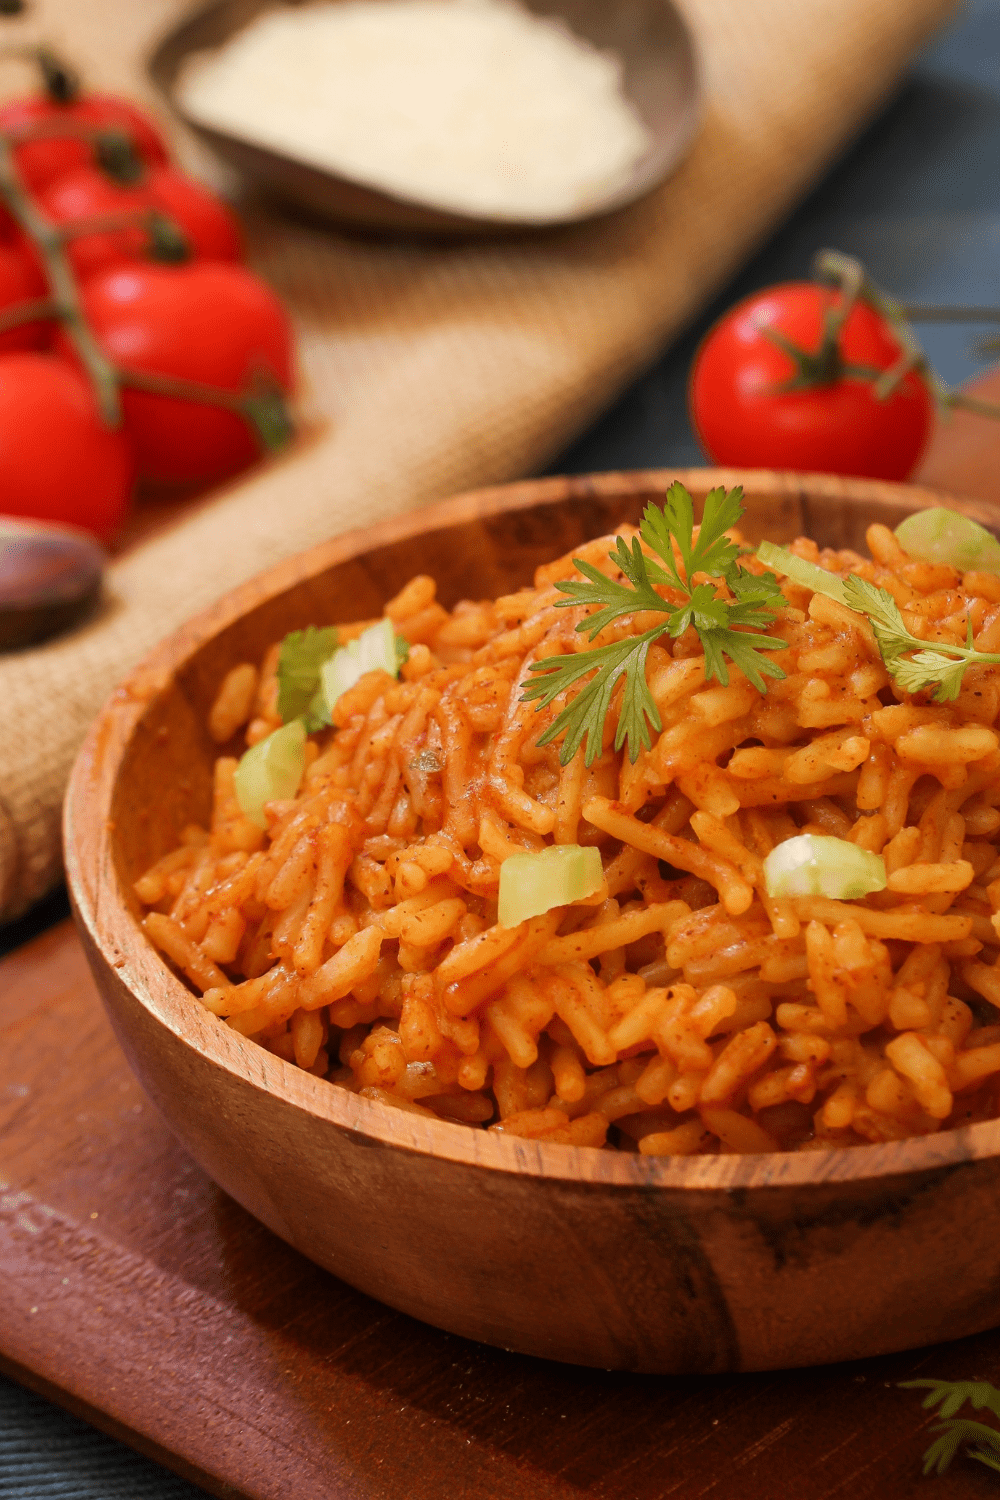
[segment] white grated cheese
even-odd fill
[[[646,127],[621,92],[621,59],[598,51],[556,21],[535,17],[507,0],[344,0],[264,13],[215,52],[193,58],[181,80],[180,96],[189,113],[201,121],[367,184],[446,209],[506,219],[557,219],[590,205],[623,180],[650,143]]]

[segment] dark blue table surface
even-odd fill
[[[970,0],[959,19],[919,58],[897,98],[818,188],[687,333],[551,466],[551,473],[693,465],[703,461],[688,422],[685,404],[686,374],[698,340],[722,310],[747,292],[780,280],[806,276],[814,251],[828,245],[861,257],[875,280],[903,301],[1000,305],[1000,0]],[[0,1376],[0,1500],[196,1500],[203,1492]],[[919,330],[932,361],[948,384],[958,384],[982,369],[973,345],[982,328],[929,324]],[[56,893],[22,921],[0,928],[0,955],[69,914],[64,893]]]

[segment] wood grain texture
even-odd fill
[[[508,591],[529,580],[535,565],[638,516],[675,476],[658,473],[539,481],[474,494],[314,549],[243,586],[164,643],[110,700],[81,751],[66,803],[66,866],[85,947],[119,1038],[147,1093],[209,1176],[283,1239],[361,1290],[438,1327],[523,1352],[604,1368],[676,1372],[766,1369],[872,1355],[984,1329],[1000,1320],[1000,1124],[993,1122],[922,1139],[820,1153],[663,1160],[514,1140],[386,1108],[313,1078],[240,1037],[202,1009],[145,940],[137,924],[131,880],[174,844],[183,825],[206,817],[214,747],[203,726],[221,674],[291,628],[373,614],[416,571],[437,575],[444,603]],[[784,540],[803,530],[822,543],[860,546],[869,521],[890,521],[941,496],[893,485],[763,473],[745,475],[747,535]],[[696,498],[736,475],[696,469],[682,474]],[[966,506],[995,524],[997,513]]]
[[[926,1500],[929,1495],[989,1500],[995,1478],[979,1465],[959,1459],[945,1481],[922,1480],[919,1465],[933,1418],[896,1382],[920,1376],[998,1378],[1000,1335],[990,1334],[909,1355],[791,1373],[681,1378],[586,1370],[515,1355],[438,1332],[351,1290],[290,1249],[225,1196],[190,1160],[145,1099],[111,1033],[72,926],[66,923],[0,962],[0,1367],[227,1500],[581,1500]]]

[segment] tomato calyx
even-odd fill
[[[295,431],[290,409],[283,390],[269,369],[259,366],[241,391],[232,391],[179,377],[124,367],[115,367],[116,376],[122,386],[149,394],[217,406],[235,413],[245,421],[254,436],[261,454],[277,452],[289,442]]]
[[[776,395],[833,385],[848,378],[871,383],[876,400],[885,401],[895,392],[909,373],[915,372],[937,399],[941,395],[930,378],[925,356],[905,320],[902,309],[870,282],[861,264],[851,256],[825,249],[813,259],[813,279],[838,293],[838,300],[829,304],[824,311],[819,346],[813,351],[802,348],[779,329],[761,321],[757,326],[761,336],[783,352],[795,366],[793,375],[772,387]],[[842,349],[841,334],[858,300],[865,302],[890,324],[900,348],[899,358],[887,369],[846,360]]]
[[[887,295],[869,279],[861,263],[851,256],[826,248],[815,256],[812,267],[813,280],[839,294],[839,300],[825,309],[819,346],[813,351],[802,348],[780,330],[765,323],[758,324],[758,333],[792,360],[794,374],[771,388],[778,395],[835,385],[843,379],[869,382],[877,402],[888,401],[911,373],[924,384],[936,405],[943,409],[963,409],[995,420],[1000,418],[1000,406],[967,396],[959,391],[949,391],[933,370],[908,320],[904,306]],[[854,306],[861,300],[888,324],[899,347],[899,357],[887,369],[848,361],[841,349],[841,334]]]
[[[129,185],[142,181],[146,174],[146,166],[129,136],[122,131],[111,127],[98,127],[93,134],[93,146],[96,165],[110,178],[120,184]]]
[[[241,413],[252,429],[262,454],[275,453],[285,447],[294,435],[294,423],[283,391],[268,371],[257,371],[241,399]]]
[[[54,103],[65,104],[71,103],[79,94],[80,84],[78,75],[49,48],[43,45],[38,47],[35,54],[40,69],[47,94]]]
[[[191,247],[188,239],[179,225],[167,215],[155,208],[139,208],[94,215],[57,226],[56,233],[63,243],[95,234],[101,234],[122,229],[141,228],[147,236],[146,257],[155,261],[176,264],[191,259]]]
[[[785,353],[793,363],[796,373],[773,387],[775,393],[781,394],[834,384],[841,380],[850,378],[873,381],[876,385],[883,372],[871,366],[850,363],[843,358],[839,344],[839,335],[844,319],[836,316],[842,309],[828,309],[819,349],[813,352],[803,349],[779,330],[762,323],[758,328],[761,336]]]
[[[47,97],[12,103],[0,128],[0,210],[9,234],[8,259],[22,258],[34,276],[13,277],[16,300],[0,307],[0,338],[30,324],[47,323],[59,357],[88,385],[93,398],[92,427],[110,453],[125,441],[149,483],[186,484],[220,477],[286,445],[295,432],[288,398],[291,376],[287,332],[267,306],[266,287],[248,297],[237,282],[219,288],[234,299],[225,339],[207,340],[208,360],[177,358],[178,336],[157,339],[177,316],[189,339],[210,295],[201,273],[212,263],[241,259],[233,217],[198,185],[172,170],[152,128],[126,101],[80,93],[77,76],[44,47],[0,49],[0,54],[30,58],[42,73]],[[115,345],[115,307],[94,310],[95,269],[117,262],[132,263],[144,297],[160,286],[172,288],[166,301],[149,301],[142,338],[154,337],[152,354],[136,354],[134,344]],[[165,281],[142,282],[159,261]],[[57,158],[46,150],[63,142],[67,151]],[[176,364],[184,376],[160,373]],[[184,441],[175,441],[171,428],[183,429]]]

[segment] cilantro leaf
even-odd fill
[[[763,653],[785,649],[784,641],[763,634],[784,602],[777,580],[771,572],[758,577],[739,566],[740,550],[726,534],[742,516],[741,490],[714,489],[707,497],[696,537],[692,497],[679,481],[669,488],[663,508],[650,504],[643,515],[638,539],[617,538],[609,557],[624,581],[608,576],[586,560],[573,560],[581,578],[556,583],[566,597],[559,606],[588,605],[594,608],[576,627],[592,641],[612,622],[643,611],[663,614],[665,620],[644,633],[591,649],[543,659],[529,666],[540,677],[526,688],[521,701],[539,700],[540,709],[580,682],[584,683],[538,741],[542,745],[563,737],[560,760],[565,765],[582,745],[588,766],[600,754],[606,718],[619,684],[624,679],[614,748],[626,745],[631,762],[651,743],[651,729],[661,730],[660,716],[645,679],[648,646],[664,634],[674,638],[693,627],[706,653],[705,676],[728,684],[727,658],[762,692],[765,677],[783,678],[784,671]],[[693,581],[697,573],[725,581],[733,598],[719,597],[717,584]],[[657,587],[669,589],[674,598],[664,598]]]
[[[291,632],[283,639],[280,649],[277,669],[278,689],[278,711],[284,724],[298,717],[305,717],[307,733],[330,722],[320,688],[320,669],[337,648],[339,633],[335,627],[310,627],[304,630]]]
[[[741,563],[736,563],[725,571],[725,581],[739,603],[747,605],[774,605],[780,608],[784,603],[784,596],[779,581],[773,572],[768,571],[760,575],[753,574],[744,568]]]
[[[845,597],[849,607],[868,617],[886,668],[902,691],[913,694],[933,688],[932,699],[941,703],[953,701],[959,696],[966,667],[972,664],[1000,664],[1000,654],[978,651],[973,644],[971,621],[967,621],[967,642],[965,646],[943,641],[928,643],[913,635],[907,628],[898,606],[889,591],[852,574],[845,582]]]
[[[927,1388],[929,1392],[922,1404],[925,1410],[940,1406],[939,1415],[943,1420],[930,1430],[941,1434],[925,1451],[923,1472],[925,1476],[935,1471],[940,1476],[948,1469],[962,1443],[979,1445],[965,1449],[968,1456],[994,1469],[1000,1470],[1000,1430],[987,1424],[967,1419],[956,1419],[955,1415],[968,1400],[974,1410],[987,1409],[1000,1418],[1000,1390],[986,1381],[942,1381],[931,1379],[919,1379],[899,1383],[902,1389]]]
[[[651,748],[650,724],[658,733],[663,724],[645,679],[645,663],[649,645],[663,633],[665,627],[657,626],[637,637],[628,637],[603,647],[569,656],[553,657],[531,665],[533,669],[546,670],[549,681],[539,679],[526,686],[522,701],[538,698],[541,709],[596,667],[595,674],[565,707],[537,742],[542,746],[566,734],[560,760],[568,764],[585,739],[585,760],[589,766],[601,753],[605,720],[618,682],[625,675],[626,682],[615,741],[616,751],[627,739],[633,761],[637,757],[639,746]]]
[[[684,558],[689,579],[693,572],[702,571],[714,576],[724,576],[735,563],[739,555],[739,548],[724,534],[737,524],[743,513],[742,498],[742,487],[738,486],[728,493],[721,486],[710,492],[705,501],[699,533],[692,546],[690,561]]]
[[[630,581],[627,585],[607,576],[589,562],[581,559],[574,560],[576,568],[589,581],[565,580],[556,585],[570,597],[557,601],[556,607],[572,607],[576,602],[603,603],[604,607],[588,617],[580,628],[586,630],[591,641],[609,623],[623,615],[641,610],[663,611],[665,603],[652,586],[647,573],[647,562],[637,538],[633,539],[632,551],[622,537],[618,537],[616,550],[608,555]]]
[[[785,649],[785,642],[772,637],[728,629],[706,632],[702,638],[706,658],[705,675],[707,680],[715,678],[725,687],[729,680],[724,658],[728,656],[760,693],[765,691],[765,676],[780,680],[786,675],[780,665],[759,653]]]

